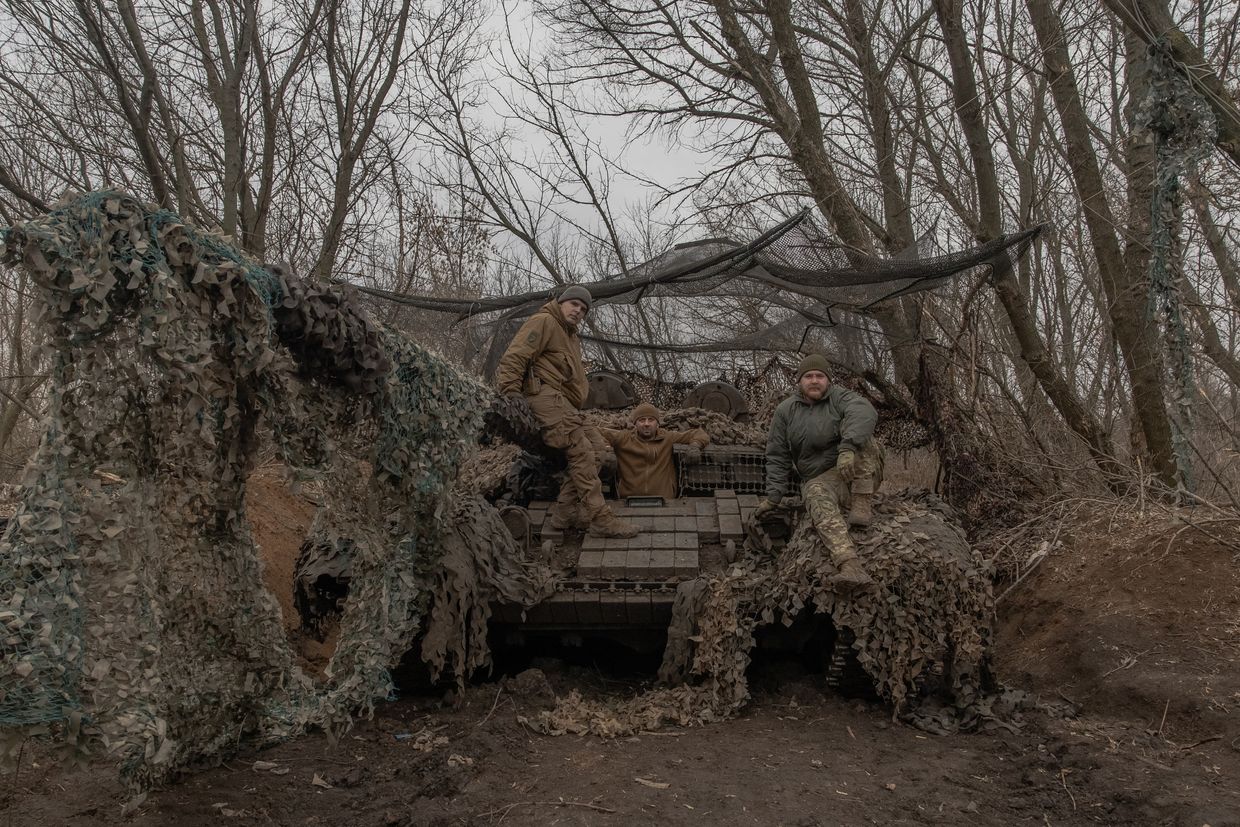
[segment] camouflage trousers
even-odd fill
[[[851,482],[844,480],[838,471],[833,468],[805,482],[801,488],[806,510],[817,531],[833,556],[855,554],[855,546],[850,536],[845,513],[851,505],[853,494],[872,494],[879,488],[883,478],[884,455],[881,443],[872,437],[857,454],[855,461],[855,474]]]
[[[586,523],[606,508],[599,476],[600,463],[607,446],[597,429],[586,424],[580,411],[573,407],[564,396],[544,386],[537,394],[525,397],[532,412],[539,422],[543,440],[548,447],[564,451],[568,464],[566,476],[562,483],[556,509],[566,517],[574,513]]]

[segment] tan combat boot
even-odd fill
[[[556,502],[548,509],[547,518],[547,523],[551,528],[562,531],[569,530],[585,530],[588,526],[590,521],[583,513],[582,504],[567,484],[561,488],[561,492]]]
[[[847,519],[849,526],[853,528],[868,528],[871,524],[873,516],[872,505],[872,494],[865,493],[863,494],[853,494],[851,506]]]
[[[547,523],[550,527],[560,531],[573,530],[584,530],[588,525],[588,520],[584,519],[577,508],[562,508],[557,505],[548,510]]]
[[[874,584],[873,579],[866,573],[859,560],[854,549],[848,548],[832,554],[832,558],[838,568],[838,572],[829,578],[829,582],[841,593],[848,593],[854,590],[868,587]]]
[[[593,537],[612,538],[633,538],[639,533],[637,526],[629,522],[617,518],[610,508],[605,507],[595,514],[589,525],[588,534]]]

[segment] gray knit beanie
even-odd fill
[[[826,357],[820,354],[811,354],[802,359],[797,369],[798,382],[807,372],[814,371],[819,371],[830,376],[830,365]]]
[[[581,301],[586,305],[587,309],[591,309],[593,302],[593,298],[588,290],[584,287],[580,285],[573,285],[568,287],[558,296],[557,301],[561,303],[574,299]]]

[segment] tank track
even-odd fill
[[[853,647],[855,636],[850,629],[840,628],[837,633],[834,645],[826,667],[825,682],[830,690],[846,697],[873,697],[877,694],[872,679],[861,664]]]

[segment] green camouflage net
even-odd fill
[[[387,670],[406,648],[425,604],[423,586],[436,559],[454,470],[474,441],[487,391],[394,331],[373,328],[348,292],[318,290],[289,274],[249,262],[221,239],[185,225],[175,216],[118,193],[96,193],[64,201],[48,214],[4,231],[4,261],[25,266],[37,289],[54,363],[48,427],[26,477],[22,501],[0,544],[0,748],[10,758],[30,735],[52,734],[76,749],[102,748],[120,760],[124,779],[140,790],[184,767],[220,761],[244,738],[283,738],[313,724],[339,729],[390,689]],[[318,692],[293,662],[275,599],[266,592],[244,509],[245,487],[265,431],[270,433],[285,463],[303,476],[318,477],[337,505],[346,504],[356,519],[337,518],[351,531],[357,550],[352,589],[328,686]]]
[[[1161,320],[1164,342],[1164,358],[1170,376],[1172,441],[1181,487],[1192,493],[1194,482],[1191,442],[1192,405],[1197,393],[1191,341],[1184,315],[1184,302],[1180,286],[1183,252],[1179,236],[1180,178],[1196,170],[1198,163],[1213,151],[1218,127],[1210,106],[1177,67],[1164,37],[1150,44],[1146,57],[1149,75],[1148,92],[1137,104],[1137,122],[1152,132],[1156,150],[1156,166],[1151,196],[1149,287],[1146,313]]]
[[[994,600],[987,566],[971,548],[951,510],[931,494],[921,493],[876,498],[875,525],[858,539],[858,552],[877,587],[846,595],[835,594],[828,578],[837,571],[809,519],[798,519],[790,541],[775,553],[762,533],[751,534],[744,556],[722,576],[693,580],[679,586],[660,678],[671,688],[657,689],[619,704],[586,700],[574,692],[529,724],[544,732],[625,736],[664,725],[693,725],[720,720],[734,714],[750,700],[746,674],[759,625],[791,621],[804,609],[829,614],[835,627],[852,631],[857,658],[882,698],[892,705],[894,714],[938,732],[970,727],[997,714],[987,664]],[[935,664],[942,664],[952,706],[943,710],[921,705],[917,692]]]

